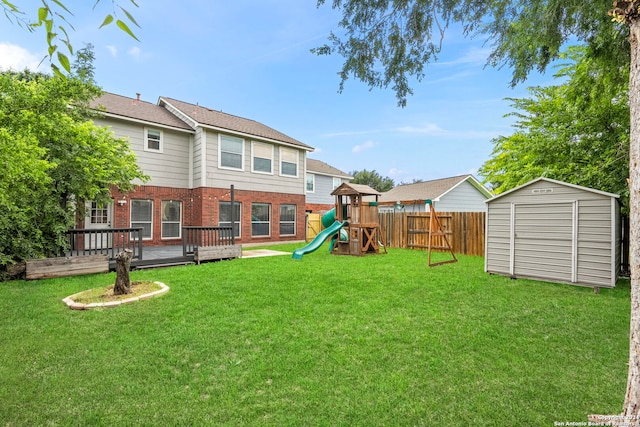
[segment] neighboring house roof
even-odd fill
[[[606,192],[565,182],[543,177],[540,177],[533,180],[512,189],[500,194],[484,202],[487,203],[492,202],[507,195],[538,182],[543,181],[557,184],[601,195],[614,198],[619,199],[619,195]]]
[[[330,195],[356,195],[356,194],[365,196],[368,195],[374,195],[379,196],[381,193],[367,185],[359,184],[347,183],[343,183],[334,190]]]
[[[318,160],[307,158],[307,171],[311,173],[343,178],[348,179],[353,179],[353,177],[326,163]]]
[[[276,130],[256,121],[236,116],[193,104],[166,97],[160,97],[158,103],[161,107],[166,104],[176,109],[198,125],[212,128],[217,130],[244,135],[257,137],[294,146],[309,151],[313,151],[313,148]]]
[[[164,108],[148,102],[111,93],[104,92],[103,95],[96,99],[91,103],[91,107],[102,112],[107,116],[128,119],[150,124],[160,125],[181,130],[194,131],[189,125]]]
[[[383,193],[380,198],[380,203],[391,202],[395,203],[396,201],[407,202],[430,199],[431,200],[437,200],[445,195],[456,187],[466,181],[478,189],[487,199],[493,195],[471,174],[452,177],[410,184],[400,185],[387,192]]]

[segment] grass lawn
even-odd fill
[[[72,311],[60,300],[74,293],[115,282],[115,273],[38,281],[0,283],[0,426],[133,425],[176,425],[453,426],[553,426],[555,422],[586,422],[589,413],[612,414],[621,412],[627,376],[629,309],[629,283],[623,279],[614,290],[603,289],[599,295],[586,288],[494,276],[483,273],[483,258],[459,256],[459,263],[427,268],[427,252],[392,249],[385,255],[358,257],[329,255],[326,246],[296,262],[288,256],[242,259],[208,264],[131,272],[132,280],[159,280],[172,289],[161,297],[115,308],[84,311]],[[302,245],[284,245],[270,248],[290,251]]]

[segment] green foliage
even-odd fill
[[[588,413],[614,414],[620,408],[627,369],[629,310],[629,285],[623,279],[616,289],[602,289],[599,295],[586,288],[484,274],[482,257],[459,256],[459,262],[428,269],[424,251],[392,249],[385,255],[354,257],[332,255],[324,248],[298,262],[288,257],[247,258],[194,266],[132,271],[132,280],[159,280],[171,288],[164,296],[115,308],[80,312],[69,310],[61,299],[84,290],[114,284],[115,273],[26,282],[8,282],[0,286],[0,329],[3,335],[0,356],[0,418],[6,426],[76,425],[105,426],[161,425],[166,426],[553,426],[556,421],[585,421]]]
[[[64,234],[74,223],[75,201],[90,200],[105,202],[110,200],[110,186],[115,186],[125,191],[131,189],[133,179],[145,179],[126,140],[114,138],[109,131],[92,123],[85,105],[100,93],[99,89],[76,78],[51,77],[39,74],[6,72],[0,75],[0,151],[4,173],[0,175],[0,267],[29,258],[47,256],[56,256],[64,246]]]
[[[395,186],[393,179],[386,177],[382,177],[376,170],[369,171],[365,169],[361,171],[354,171],[349,174],[355,178],[351,181],[356,184],[362,184],[367,185],[376,190],[380,192],[385,192],[390,190]]]
[[[483,165],[480,172],[496,193],[501,193],[540,176],[543,176],[622,195],[623,209],[628,209],[629,192],[626,180],[628,176],[629,146],[628,63],[616,64],[605,63],[592,57],[587,48],[571,48],[565,56],[570,62],[562,68],[556,76],[567,80],[557,86],[529,88],[531,98],[511,99],[515,112],[510,114],[517,117],[514,135],[495,138],[492,158]]]
[[[68,32],[75,30],[71,22],[72,12],[61,0],[41,0],[42,6],[38,8],[35,19],[27,18],[22,8],[7,0],[0,0],[0,5],[4,10],[5,16],[12,22],[30,31],[35,31],[44,27],[48,55],[53,72],[60,76],[63,72],[71,73],[71,63],[69,57],[74,55],[74,49]],[[127,22],[140,27],[132,14],[122,6],[112,1],[113,11],[105,16],[99,28],[106,26],[115,21],[118,28],[134,39],[139,41]],[[126,17],[126,21],[118,18],[117,9]],[[132,6],[139,7],[135,0],[127,0]],[[58,43],[62,43],[66,47],[63,51],[59,49]],[[93,6],[93,10],[98,6],[101,0],[96,0]]]
[[[337,53],[344,58],[341,75],[340,91],[351,76],[373,87],[391,87],[396,94],[400,106],[406,105],[407,96],[412,94],[411,79],[423,80],[425,65],[436,60],[441,48],[441,43],[448,26],[454,23],[462,24],[465,35],[488,37],[488,44],[494,48],[487,62],[493,66],[510,66],[513,71],[512,85],[523,81],[531,70],[544,70],[550,62],[559,57],[561,47],[572,37],[593,47],[595,52],[613,60],[628,57],[628,26],[612,24],[607,14],[610,3],[599,0],[574,1],[556,0],[516,0],[512,1],[494,0],[481,1],[475,0],[383,0],[372,2],[356,0],[332,0],[332,8],[341,10],[343,18],[339,23],[342,34],[331,33],[328,43],[311,51],[321,55]],[[327,0],[318,0],[319,7]]]

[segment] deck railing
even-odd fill
[[[183,256],[193,255],[196,247],[235,245],[235,239],[233,233],[233,228],[230,226],[216,226],[204,227],[184,226],[182,228]]]
[[[67,235],[69,244],[69,249],[65,255],[70,256],[107,254],[111,260],[115,260],[116,255],[125,249],[130,249],[133,253],[132,259],[142,259],[143,250],[142,237],[142,228],[107,228],[103,229],[75,229],[67,231]]]

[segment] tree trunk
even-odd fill
[[[629,40],[631,53],[629,95],[630,112],[631,116],[630,127],[630,162],[629,166],[630,180],[630,228],[630,258],[631,306],[629,362],[628,381],[623,410],[624,420],[629,421],[633,425],[640,423],[640,269],[640,61],[640,20],[634,19],[630,24],[630,36]]]
[[[129,270],[133,252],[129,248],[124,250],[116,255],[116,281],[114,287],[114,295],[120,295],[127,294],[131,293],[130,284]]]

